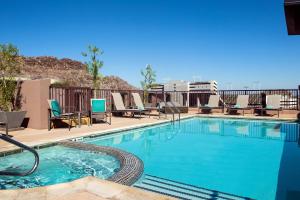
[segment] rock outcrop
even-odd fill
[[[64,85],[71,86],[75,86],[92,87],[92,77],[86,70],[86,66],[81,62],[67,58],[59,59],[55,57],[45,56],[41,56],[39,57],[21,57],[23,62],[21,69],[21,77],[30,79],[34,79],[49,78],[54,79]],[[138,89],[131,85],[124,80],[116,76],[106,76],[101,79],[100,84],[100,88],[107,89],[122,89],[126,90],[131,89]]]

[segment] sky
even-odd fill
[[[296,88],[300,83],[300,36],[288,36],[285,23],[283,0],[251,0],[247,1],[239,0],[216,0],[212,1],[202,0],[60,0],[39,1],[24,0],[0,0],[0,17],[1,21],[0,30],[0,43],[12,43],[18,47],[21,55],[30,56],[54,56],[60,58],[69,58],[81,61],[86,61],[80,53],[86,50],[88,45],[95,45],[105,52],[100,58],[104,63],[101,73],[105,75],[117,75],[134,85],[139,86],[142,79],[140,72],[147,64],[151,64],[157,75],[157,82],[162,83],[168,80],[216,80],[220,88],[225,89],[262,88]]]

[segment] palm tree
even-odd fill
[[[86,66],[86,70],[92,75],[93,79],[93,85],[95,89],[98,85],[97,83],[101,75],[99,71],[103,66],[103,61],[101,61],[96,57],[103,54],[103,51],[95,46],[93,45],[89,45],[88,47],[88,51],[87,53],[83,52],[82,55],[85,57],[90,57],[90,61],[85,62]]]

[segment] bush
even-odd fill
[[[0,109],[4,111],[10,111],[17,110],[18,108],[17,102],[19,98],[17,98],[18,92],[15,91],[18,87],[19,89],[20,81],[16,81],[16,76],[20,74],[20,70],[21,62],[19,58],[19,52],[17,48],[11,44],[0,44],[0,72],[1,70],[0,79]]]

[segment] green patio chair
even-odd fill
[[[108,112],[106,108],[106,99],[97,99],[93,98],[92,100],[91,98],[91,107],[90,116],[90,120],[91,126],[93,123],[93,118],[98,119],[100,119],[106,122],[111,125],[111,112]],[[109,117],[109,121],[107,120]]]
[[[52,100],[48,100],[49,107],[48,111],[48,131],[50,131],[51,127],[51,121],[58,119],[62,120],[67,119],[68,121],[68,127],[70,132],[71,126],[71,119],[76,115],[73,113],[63,113],[61,108],[57,100],[55,99],[50,99]]]

